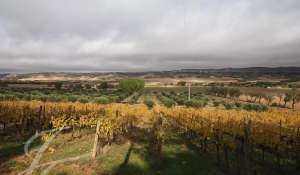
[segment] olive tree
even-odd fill
[[[124,79],[119,82],[119,88],[123,91],[127,93],[131,94],[138,91],[142,90],[144,87],[144,80],[136,79]]]

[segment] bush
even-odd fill
[[[99,85],[96,87],[100,90],[103,89],[104,90],[108,89],[109,85],[108,82],[104,82],[106,81],[102,82],[101,81],[100,85]]]
[[[161,95],[157,97],[159,98],[159,100],[167,107],[171,107],[175,105],[176,104],[175,101],[167,97]]]
[[[99,97],[95,98],[95,102],[99,104],[109,104],[110,102],[110,101],[107,97],[101,96],[103,97]]]
[[[120,102],[123,100],[119,97],[121,96],[112,95],[114,96],[110,96],[109,100],[111,101],[109,102]]]
[[[88,103],[89,101],[90,100],[86,97],[80,97],[79,100],[80,103]]]
[[[177,103],[179,105],[184,105],[185,103],[185,99],[181,97],[177,97],[177,96],[173,98]]]
[[[176,104],[173,100],[169,99],[165,99],[164,102],[163,102],[166,107],[171,107],[175,105]]]
[[[179,86],[185,86],[186,84],[186,82],[184,81],[180,81],[176,84]]]
[[[32,96],[29,94],[24,96],[24,100],[29,101],[33,100],[32,99]]]
[[[242,106],[242,104],[238,102],[236,102],[234,103],[237,108],[243,107]]]
[[[213,103],[214,107],[218,107],[219,106],[221,102],[219,101],[213,101]]]
[[[76,102],[77,101],[77,97],[73,95],[71,95],[67,97],[67,100],[72,102]]]
[[[150,99],[146,99],[145,98],[144,103],[149,109],[153,108],[154,104],[154,102]]]
[[[63,82],[55,82],[54,86],[55,84],[55,89],[57,90],[61,90],[63,85]]]
[[[280,106],[276,103],[272,103],[271,106],[273,107],[277,107]]]
[[[228,109],[233,109],[234,107],[234,105],[230,103],[227,103],[223,104],[225,108],[225,109],[230,110]]]
[[[247,103],[249,104],[244,104],[242,108],[245,110],[250,111],[257,111],[261,112],[269,110],[267,109],[269,108],[265,105],[257,104],[253,104]]]
[[[39,101],[46,102],[48,100],[48,96],[46,95],[35,95],[35,97],[34,95],[32,99],[41,100]]]
[[[2,94],[0,94],[0,99],[1,101],[5,100],[5,96]]]
[[[207,101],[199,100],[191,99],[193,100],[189,100],[185,101],[185,105],[188,107],[203,107],[207,105]]]

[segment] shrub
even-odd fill
[[[233,109],[234,107],[234,105],[230,103],[227,103],[223,104],[225,108],[225,109],[230,110],[228,109]]]
[[[203,107],[207,105],[207,101],[203,100],[199,100],[191,99],[193,100],[189,100],[185,101],[185,105],[188,107]]]
[[[71,95],[67,97],[67,100],[72,102],[76,102],[77,100],[77,96]]]
[[[110,101],[107,97],[101,96],[103,97],[99,97],[95,98],[95,102],[99,104],[109,104],[110,102]]]
[[[78,99],[80,103],[88,103],[89,101],[90,100],[86,97],[81,97]]]
[[[176,97],[178,96],[174,97],[174,99],[177,103],[179,105],[184,105],[185,103],[185,102],[184,98],[180,97]]]
[[[54,102],[58,102],[62,101],[62,98],[60,96],[56,95],[49,95],[51,96],[46,96],[47,100],[46,98],[46,101]]]
[[[242,106],[242,104],[238,102],[236,102],[234,103],[237,108],[243,107]]]
[[[100,85],[97,86],[97,87],[99,90],[104,89],[104,90],[108,89],[109,85],[108,86],[108,82],[104,81],[105,82],[101,82]]]
[[[149,109],[153,108],[154,104],[154,102],[150,99],[146,99],[145,98],[144,103]]]
[[[275,107],[280,106],[276,103],[272,103],[271,106],[273,107]]]
[[[29,101],[33,100],[32,99],[32,96],[30,94],[26,94],[24,97],[24,100]]]
[[[169,99],[165,99],[164,102],[163,102],[166,107],[171,107],[175,105],[176,104],[173,100]]]
[[[159,98],[159,100],[167,107],[171,107],[175,105],[176,104],[175,101],[167,97],[161,95],[157,97]]]
[[[261,112],[269,110],[267,109],[269,108],[265,105],[257,104],[253,104],[247,103],[249,104],[244,104],[242,108],[245,110],[250,111],[257,111]]]
[[[179,86],[185,86],[186,84],[186,82],[184,81],[180,81],[176,84]]]
[[[129,96],[126,94],[121,94],[119,95],[120,101],[121,101],[127,98]]]
[[[63,85],[63,82],[55,82],[54,86],[55,84],[55,89],[57,90],[61,90]]]
[[[214,107],[218,107],[219,106],[221,102],[219,101],[213,101],[213,103]]]
[[[120,102],[123,100],[119,97],[121,96],[112,95],[114,96],[110,96],[109,100],[111,101],[109,102]]]
[[[46,102],[48,100],[48,96],[46,95],[37,95],[33,96],[33,99],[36,99],[42,101],[42,102]]]
[[[1,101],[5,100],[5,96],[2,94],[0,94],[0,99]]]

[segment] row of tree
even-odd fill
[[[144,88],[144,80],[136,79],[124,79],[119,82],[119,88],[124,91],[130,93],[132,93],[140,90]],[[72,84],[72,86],[69,86],[73,89],[88,89],[86,90],[92,89],[92,86],[89,84],[82,84],[78,83],[76,84]],[[112,87],[108,82],[104,81],[96,85],[96,88],[100,90],[104,90]],[[60,90],[64,87],[64,83],[62,82],[55,82],[54,87],[55,85],[55,89]]]
[[[243,93],[239,90],[241,89],[235,88],[222,87],[216,86],[211,86],[208,90],[207,88],[207,93],[210,94],[217,96],[223,97],[225,98],[229,97],[230,98],[239,98],[242,94]]]
[[[268,105],[271,105],[275,98],[276,97],[280,98],[279,99],[278,106],[282,106],[287,107],[287,103],[291,102],[291,106],[294,110],[296,104],[300,101],[300,93],[296,90],[298,89],[294,88],[288,92],[287,92],[283,94],[274,95],[270,93],[267,94],[262,92],[256,92],[242,93],[241,89],[235,88],[216,86],[212,86],[207,90],[208,94],[210,94],[226,98],[230,98],[237,99],[242,95],[244,95],[248,97],[250,97],[246,100],[255,103],[264,103],[261,101],[265,100]],[[283,106],[282,102],[284,102]]]

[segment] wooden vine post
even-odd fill
[[[153,126],[151,130],[151,134],[150,149],[150,155],[153,161],[153,165],[156,170],[157,168],[157,170],[161,168],[161,156],[163,140],[163,130],[162,126],[163,122],[162,118],[162,114],[160,114],[160,115],[153,124]]]
[[[95,159],[97,155],[98,146],[99,138],[100,123],[100,119],[99,121],[98,119],[97,124],[96,130],[94,143],[92,153],[92,159]]]
[[[296,141],[295,145],[296,149],[295,147],[296,155],[296,174],[299,175],[300,175],[300,130],[299,125],[297,129]]]
[[[252,145],[251,140],[251,120],[247,119],[246,121],[245,119],[244,128],[244,151],[245,169],[247,174],[248,172],[248,175],[251,171],[251,166],[252,168],[251,163],[252,159],[251,155],[252,153],[251,146],[252,148],[251,143]]]

